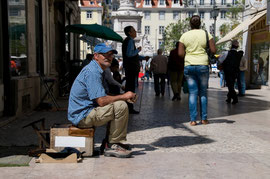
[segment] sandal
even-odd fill
[[[205,120],[201,120],[201,124],[207,125],[208,123],[209,125],[209,121],[207,119]]]
[[[192,126],[196,126],[197,125],[196,121],[191,121],[190,124]]]

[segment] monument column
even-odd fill
[[[133,26],[134,28],[137,32],[137,36],[135,40],[135,43],[139,43],[141,40],[143,36],[141,33],[141,20],[143,16],[136,10],[134,0],[120,0],[120,6],[117,12],[112,12],[112,16],[114,31],[116,32],[124,38],[122,39],[126,38],[126,35],[124,33],[124,28],[127,26]],[[117,43],[116,46],[117,51],[119,56],[122,56],[122,43]]]

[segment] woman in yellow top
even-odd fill
[[[206,39],[206,32],[200,28],[201,23],[200,18],[197,14],[191,17],[190,22],[191,30],[187,32],[182,35],[179,41],[179,47],[178,52],[179,56],[184,57],[185,61],[184,74],[187,80],[189,91],[189,106],[190,116],[191,120],[190,125],[194,126],[198,124],[196,122],[197,114],[197,101],[198,95],[200,102],[200,108],[201,124],[208,124],[209,122],[207,119],[207,91],[209,76],[209,64],[208,57],[206,51],[207,42]],[[216,52],[216,47],[212,35],[208,33],[209,41],[209,45],[210,49],[213,54]]]

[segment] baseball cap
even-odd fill
[[[94,52],[97,53],[107,53],[107,52],[111,51],[115,54],[119,53],[109,45],[107,45],[104,43],[99,43],[101,44],[97,44],[94,48]]]

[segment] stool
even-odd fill
[[[39,149],[43,149],[48,148],[50,147],[49,140],[49,133],[50,131],[45,129],[45,118],[42,118],[42,119],[32,122],[22,127],[25,128],[29,126],[31,126],[33,128],[37,135],[39,140]],[[40,126],[40,128],[36,125],[39,123],[41,123]]]
[[[81,152],[83,156],[91,156],[93,155],[94,145],[94,136],[95,128],[93,128],[81,129],[71,125],[72,124],[65,124],[61,125],[54,125],[50,130],[50,148],[55,150],[55,151],[59,152],[65,148],[66,147],[72,147],[77,149]]]
[[[49,96],[52,100],[54,104],[57,109],[57,111],[60,107],[57,102],[55,97],[54,96],[52,92],[52,89],[56,80],[57,79],[51,78],[45,78],[44,76],[40,75],[41,82],[45,88],[46,90],[46,92],[41,99],[40,105],[46,97],[48,94]]]

